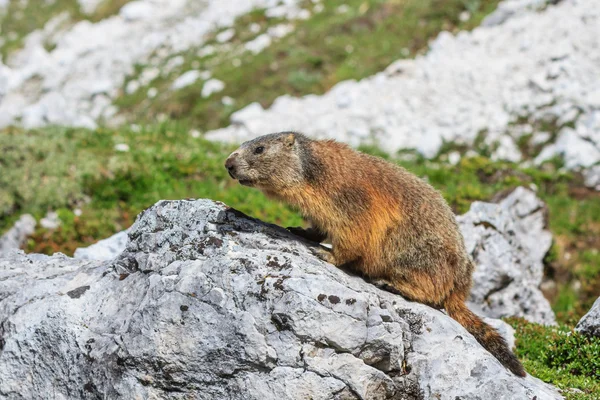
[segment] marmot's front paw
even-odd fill
[[[327,236],[317,230],[313,228],[305,229],[301,227],[288,227],[286,229],[295,235],[303,238],[307,240],[319,243],[323,241]]]
[[[315,247],[310,249],[313,254],[314,255],[321,260],[334,265],[337,265],[336,260],[331,250],[329,250],[323,247]]]

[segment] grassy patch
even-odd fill
[[[340,10],[340,3],[334,0],[324,0],[322,11],[318,12],[312,2],[307,1],[304,6],[314,14],[307,20],[292,22],[295,26],[294,32],[274,42],[260,54],[254,54],[243,49],[243,44],[283,21],[265,17],[264,10],[257,10],[238,19],[234,26],[236,33],[230,41],[223,45],[215,41],[216,32],[208,37],[205,46],[214,46],[215,54],[207,54],[190,51],[180,55],[186,59],[181,66],[156,78],[133,93],[124,95],[116,101],[123,113],[138,121],[152,119],[161,114],[173,119],[186,119],[203,131],[225,126],[233,112],[257,100],[265,108],[282,94],[298,96],[323,93],[339,82],[348,79],[361,79],[379,72],[395,60],[411,57],[427,49],[429,41],[442,30],[470,29],[478,25],[483,17],[495,8],[498,0],[469,1],[459,0],[350,0],[343,3],[347,6]],[[200,94],[204,81],[200,80],[181,90],[171,91],[170,86],[175,78],[190,69],[211,71],[213,76],[225,83],[224,91],[203,99]],[[158,95],[150,100],[146,94],[150,87],[158,89]],[[224,104],[220,101],[225,95],[236,100],[234,105]],[[469,20],[461,22],[459,16],[466,11],[472,13]]]
[[[516,330],[516,354],[522,361],[526,369],[530,374],[539,378],[560,388],[567,399],[580,400],[596,400],[600,390],[600,338],[592,338],[581,335],[566,326],[550,327],[529,323],[522,319],[512,318],[507,320]]]

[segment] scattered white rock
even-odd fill
[[[191,129],[189,133],[191,137],[195,138],[199,138],[201,136],[201,132],[195,129]]]
[[[278,25],[271,27],[267,30],[267,32],[271,37],[276,38],[281,38],[285,36],[294,31],[294,25],[290,24],[278,24]]]
[[[252,53],[257,54],[261,52],[271,44],[272,40],[270,35],[266,33],[258,36],[254,39],[250,41],[245,43],[244,48]]]
[[[6,253],[10,250],[19,249],[24,244],[28,237],[34,233],[37,222],[34,217],[28,214],[24,214],[17,221],[9,230],[0,237],[0,256],[4,253]]]
[[[212,78],[205,82],[201,92],[202,97],[206,98],[215,93],[222,91],[225,87],[225,86],[224,82],[214,78]]]
[[[104,0],[77,0],[79,4],[80,8],[81,11],[85,14],[92,14],[102,2]],[[0,0],[0,8],[1,6],[2,1],[9,1],[7,0]]]
[[[458,151],[454,151],[448,154],[448,162],[452,165],[457,165],[459,162],[461,158],[461,156],[459,152]]]
[[[235,35],[235,29],[231,28],[221,32],[216,35],[216,40],[220,43],[224,43],[230,41]]]
[[[179,55],[174,57],[167,61],[163,68],[162,75],[165,76],[169,74],[171,72],[176,68],[184,64],[185,60],[183,56]]]
[[[154,6],[152,2],[140,0],[138,1],[132,1],[126,4],[120,9],[119,14],[121,16],[127,21],[145,20],[149,19],[156,11]]]
[[[139,81],[135,80],[132,80],[128,82],[126,86],[126,93],[128,94],[132,94],[136,92],[140,87],[140,85]]]
[[[232,106],[235,104],[235,100],[229,96],[224,96],[221,101],[223,105],[228,106]]]
[[[584,177],[586,186],[587,186],[596,190],[600,191],[600,165],[596,165],[588,169],[583,172]]]
[[[28,128],[50,125],[80,126],[95,128],[97,120],[114,119],[116,109],[110,102],[121,94],[126,79],[134,73],[136,65],[149,65],[156,70],[149,76],[132,77],[144,88],[161,73],[156,67],[166,62],[171,57],[197,47],[201,48],[199,54],[207,55],[215,51],[214,47],[206,46],[202,48],[205,38],[217,27],[224,28],[231,27],[236,17],[247,13],[256,8],[266,8],[281,7],[273,0],[208,0],[200,2],[193,2],[186,0],[148,0],[144,1],[130,1],[121,8],[119,14],[94,23],[84,20],[73,25],[57,24],[57,20],[50,21],[44,29],[33,32],[24,39],[24,49],[11,55],[9,69],[0,64],[0,128],[13,124],[21,124]],[[297,10],[298,0],[286,0],[282,7],[288,10]],[[95,0],[78,0],[87,7],[84,11],[90,11],[97,5]],[[44,46],[49,40],[56,46],[51,53],[47,52]],[[102,96],[98,95],[98,83],[102,83]]]
[[[196,70],[191,70],[186,72],[180,76],[175,80],[171,86],[171,90],[178,90],[184,88],[193,84],[199,79],[201,75],[200,71]]]
[[[350,9],[348,5],[344,4],[342,4],[336,8],[336,12],[340,14],[342,14],[347,13]]]
[[[249,27],[250,32],[253,33],[258,33],[261,29],[261,25],[257,23],[252,23]]]
[[[119,143],[114,146],[114,149],[119,152],[129,152],[130,148],[128,144],[124,143]]]
[[[203,47],[197,52],[197,54],[199,57],[203,57],[211,55],[215,53],[216,51],[215,47],[211,45],[207,45]]]
[[[149,88],[147,92],[147,97],[150,98],[155,98],[157,96],[158,92],[158,90],[156,88],[152,87],[153,88]]]
[[[40,226],[46,229],[52,230],[56,229],[61,225],[61,221],[57,213],[52,211],[48,211],[50,212],[47,212],[46,216],[40,220]]]

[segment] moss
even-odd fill
[[[527,371],[531,374],[562,389],[567,399],[588,400],[596,399],[600,389],[600,338],[588,337],[577,333],[569,326],[550,327],[529,323],[523,319],[511,318],[507,320],[516,330],[516,354],[522,361]]]

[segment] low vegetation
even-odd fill
[[[516,345],[516,353],[529,373],[560,388],[567,399],[590,400],[597,400],[600,393],[600,338],[591,338],[577,333],[568,326],[547,327],[536,324],[529,323],[522,319],[512,318],[507,321],[516,329],[517,340]]]

